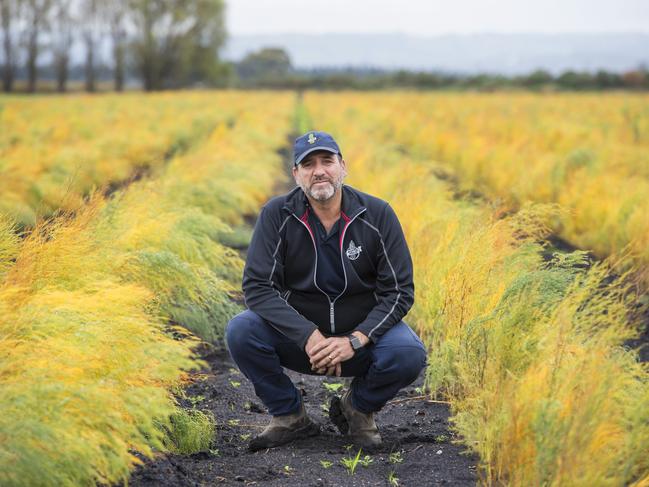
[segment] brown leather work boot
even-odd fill
[[[264,430],[257,436],[250,441],[248,448],[253,451],[279,446],[290,442],[297,439],[318,435],[320,431],[320,426],[311,421],[307,415],[303,403],[297,413],[278,416],[273,416],[270,422]]]
[[[382,445],[382,439],[375,422],[373,413],[366,414],[359,411],[352,406],[351,399],[351,388],[340,399],[336,396],[332,398],[329,409],[329,417],[343,435],[347,434],[351,437],[352,441],[367,450],[373,449]]]

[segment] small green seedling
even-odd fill
[[[401,451],[397,451],[389,454],[388,459],[389,463],[394,464],[398,464],[403,462],[402,452]]]
[[[359,462],[363,467],[367,468],[373,461],[372,457],[370,455],[365,455],[361,460],[360,458]]]
[[[353,444],[348,444],[350,445],[346,445],[342,446],[346,449],[345,450],[349,451],[353,446]]]
[[[330,412],[329,411],[329,405],[325,403],[324,403],[320,405],[320,408],[326,413]]]
[[[234,374],[238,375],[240,373],[239,370],[238,370],[234,368],[229,368],[229,372],[230,374]]]
[[[391,486],[398,487],[399,483],[399,479],[397,478],[395,473],[394,471],[390,471],[387,478],[388,482]]]
[[[333,462],[326,460],[320,460],[320,463],[323,468],[327,469],[333,466]]]
[[[239,425],[240,421],[239,419],[231,419],[227,421],[228,425],[232,426],[236,426]]]
[[[346,468],[349,475],[353,475],[360,461],[361,454],[363,449],[360,449],[354,458],[348,457],[342,458],[341,461],[342,465]]]
[[[205,400],[205,396],[201,395],[196,395],[198,396],[187,396],[186,398],[191,404],[194,407],[201,402],[203,402]]]
[[[335,393],[340,390],[343,386],[345,384],[341,383],[330,383],[324,382],[322,383],[326,390],[331,393]]]
[[[291,465],[285,465],[284,468],[284,472],[288,474],[288,473],[292,473],[293,471],[292,467],[289,466]]]
[[[242,382],[236,381],[231,380],[229,381],[232,386],[232,387],[236,388],[240,387],[241,383]]]
[[[241,434],[239,435],[241,439],[241,440],[245,441],[248,440],[251,436],[251,434]]]
[[[439,435],[435,436],[435,442],[440,443],[444,443],[448,441],[448,436],[444,435]]]
[[[216,457],[220,456],[220,450],[218,449],[209,449],[209,453],[213,456],[217,456]]]
[[[416,387],[414,390],[416,394],[421,395],[423,395],[423,391],[422,387]]]

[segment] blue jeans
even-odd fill
[[[232,318],[226,327],[226,340],[231,356],[241,371],[252,383],[257,395],[268,409],[273,416],[294,413],[300,408],[301,394],[284,372],[283,367],[302,373],[314,375],[307,353],[254,312],[246,310]],[[352,382],[352,405],[358,410],[365,413],[378,411],[404,387],[412,383],[426,365],[426,350],[420,339],[408,325],[401,320],[381,336],[376,344],[371,343],[356,352],[352,358],[342,363],[342,376],[354,378]]]

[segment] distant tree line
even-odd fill
[[[238,62],[224,62],[219,58],[226,39],[224,19],[224,0],[0,0],[0,74],[4,91],[9,92],[16,90],[16,80],[24,81],[20,88],[35,93],[39,76],[52,82],[57,91],[66,92],[70,80],[82,80],[84,89],[89,92],[98,90],[98,81],[110,80],[114,90],[123,91],[127,80],[138,80],[145,90],[172,89],[191,87],[221,87],[288,89],[345,89],[368,90],[400,88],[409,89],[449,89],[491,91],[507,89],[519,89],[543,91],[562,90],[649,90],[649,71],[642,67],[622,73],[604,71],[592,72],[567,71],[556,76],[542,69],[520,77],[489,74],[466,75],[440,72],[352,68],[304,70],[294,68],[287,52],[280,47],[268,47],[249,53]],[[83,50],[83,62],[72,65],[72,49]]]
[[[146,90],[186,87],[200,83],[216,84],[229,68],[219,60],[219,52],[225,41],[224,0],[0,0],[1,77],[3,90],[9,92],[14,91],[16,79],[26,79],[26,91],[36,92],[39,74],[46,74],[49,79],[54,79],[57,91],[66,92],[71,73],[78,77],[78,68],[71,66],[71,51],[74,46],[82,46],[84,51],[83,71],[84,87],[89,93],[97,90],[98,72],[104,80],[107,70],[112,73],[114,90],[123,91],[127,73],[135,75]],[[100,61],[101,51],[110,46],[109,60]],[[42,57],[47,57],[51,60],[43,70]]]
[[[555,76],[545,70],[537,70],[528,75],[510,76],[487,74],[467,75],[399,70],[365,69],[360,68],[297,70],[293,68],[288,54],[280,48],[266,48],[249,54],[241,61],[235,65],[239,86],[250,88],[303,89],[346,89],[369,90],[398,88],[417,89],[460,89],[490,91],[505,89],[548,90],[649,90],[649,72],[645,66],[622,73],[618,73],[601,70],[594,73],[573,71],[567,71]]]

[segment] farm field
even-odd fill
[[[460,485],[649,485],[649,369],[626,343],[640,334],[649,246],[649,209],[643,196],[649,192],[649,97],[638,95],[478,95],[469,94],[226,92],[84,97],[0,97],[0,385],[0,485],[79,485],[124,483],[141,461],[129,485],[233,484],[377,485],[399,477],[403,485],[451,482]],[[377,417],[390,445],[352,477],[338,461],[350,452],[333,432],[265,454],[245,452],[245,440],[267,421],[250,386],[235,372],[221,348],[223,326],[240,308],[241,255],[250,233],[249,223],[267,198],[291,187],[286,171],[292,137],[313,128],[333,132],[348,163],[348,184],[388,200],[401,219],[415,263],[416,304],[406,320],[419,331],[429,350],[427,373]],[[318,378],[306,378],[307,408],[319,422],[327,422],[320,406],[331,393]],[[557,235],[576,248],[559,251],[547,242]],[[398,451],[402,461],[388,461]]]
[[[57,210],[70,210],[82,204],[82,198],[94,187],[110,185],[107,189],[112,189],[125,181],[161,167],[165,161],[211,131],[217,123],[233,119],[242,106],[236,103],[222,104],[223,98],[198,94],[188,94],[181,98],[165,94],[143,98],[132,94],[121,96],[110,95],[92,98],[85,96],[70,97],[65,103],[50,97],[22,98],[7,98],[0,102],[0,169],[3,175],[0,185],[0,211],[11,216],[20,226],[34,226],[37,216],[47,217]]]
[[[556,203],[563,209],[551,223],[553,232],[578,248],[588,249],[601,258],[612,255],[623,256],[634,263],[639,280],[649,286],[649,188],[649,96],[642,94],[415,94],[411,93],[351,94],[345,95],[323,95],[322,99],[337,106],[342,103],[348,115],[370,111],[377,127],[377,137],[388,138],[400,150],[419,158],[435,162],[438,170],[455,179],[460,192],[478,192],[507,211],[515,211],[528,202]]]

